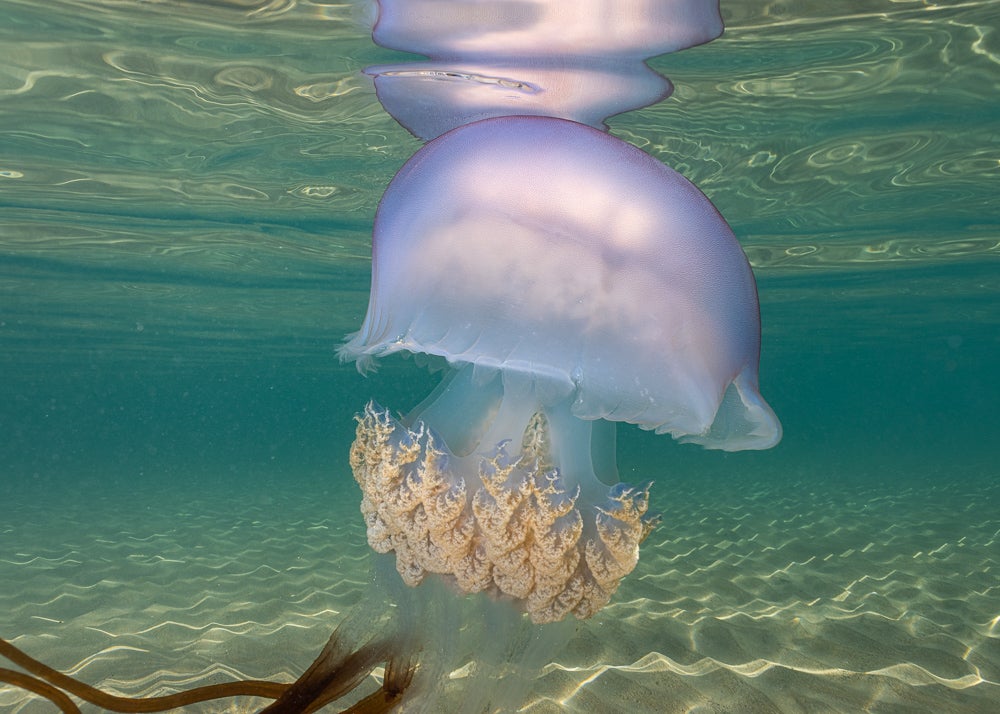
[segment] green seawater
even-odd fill
[[[381,192],[420,143],[382,110],[362,67],[413,58],[372,44],[366,5],[312,0],[166,2],[0,0],[0,635],[67,670],[104,651],[107,667],[80,665],[79,677],[137,696],[241,674],[292,679],[306,667],[366,582],[367,552],[347,457],[357,412],[371,399],[404,413],[426,396],[439,377],[412,360],[393,358],[368,377],[337,361],[335,349],[361,323],[369,295],[371,223]],[[671,99],[609,120],[612,132],[680,171],[705,192],[730,223],[754,266],[764,327],[760,386],[784,425],[784,441],[768,452],[723,454],[626,427],[619,430],[619,465],[625,481],[654,481],[652,508],[665,515],[609,612],[586,624],[566,660],[585,674],[548,671],[527,711],[662,711],[991,712],[1000,708],[1000,478],[1000,3],[915,0],[722,2],[727,31],[716,42],[649,61],[677,86]],[[0,684],[0,711],[50,712],[46,705]],[[129,570],[158,558],[175,564],[155,575]],[[147,652],[126,667],[119,644]]]

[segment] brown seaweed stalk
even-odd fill
[[[0,681],[28,690],[48,699],[65,714],[80,714],[80,709],[66,694],[72,695],[110,711],[121,712],[159,712],[205,701],[238,696],[252,696],[277,700],[261,711],[271,714],[308,714],[354,690],[380,662],[387,663],[383,684],[379,690],[344,711],[353,714],[377,714],[390,711],[401,699],[403,692],[410,683],[416,666],[414,656],[399,658],[388,639],[371,640],[356,650],[345,647],[337,629],[315,661],[295,683],[287,684],[263,680],[247,680],[199,687],[170,695],[144,698],[123,697],[109,694],[56,670],[33,658],[6,640],[0,638],[0,654],[30,674],[0,667]]]

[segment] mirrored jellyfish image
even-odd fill
[[[648,487],[619,484],[614,455],[614,422],[625,422],[714,449],[767,449],[781,438],[780,424],[758,391],[759,311],[753,274],[732,232],[707,198],[683,177],[627,143],[575,122],[543,117],[507,117],[481,121],[453,130],[422,148],[393,179],[378,209],[373,242],[373,278],[368,312],[361,329],[340,351],[366,371],[374,358],[400,351],[441,357],[450,368],[440,387],[400,421],[372,403],[360,418],[350,463],[362,489],[369,544],[380,553],[394,552],[399,573],[410,586],[435,573],[465,593],[486,591],[518,604],[536,624],[591,616],[608,602],[622,578],[637,565],[639,545],[656,521],[647,514]]]
[[[721,35],[723,27],[718,0],[520,0],[516,3],[470,2],[462,0],[380,0],[372,38],[379,46],[427,56],[429,60],[366,67],[382,107],[415,136],[428,140],[458,126],[494,116],[531,115],[565,118],[606,130],[606,118],[658,102],[671,95],[673,84],[644,64],[648,58],[705,43]]]

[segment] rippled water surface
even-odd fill
[[[131,694],[162,692],[240,675],[291,679],[306,667],[366,578],[367,553],[346,456],[355,414],[371,397],[404,410],[424,397],[436,378],[412,361],[392,360],[367,380],[336,360],[334,350],[361,322],[368,297],[371,225],[378,199],[392,175],[422,145],[382,110],[363,67],[417,59],[371,43],[371,7],[362,3],[235,0],[172,2],[0,0],[0,505],[0,635],[96,685]],[[654,504],[665,516],[609,610],[582,627],[570,650],[539,682],[528,711],[607,711],[626,700],[633,711],[996,711],[1000,706],[1000,474],[996,450],[1000,301],[1000,5],[993,0],[936,3],[925,0],[722,2],[727,31],[718,41],[649,61],[676,85],[672,98],[610,119],[611,131],[680,171],[707,193],[737,234],[757,274],[763,321],[762,388],[786,428],[783,444],[767,453],[719,455],[625,428],[620,437],[620,467],[628,480],[655,479]],[[3,711],[48,711],[17,691],[0,688]]]

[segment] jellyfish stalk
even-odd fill
[[[600,485],[592,462],[592,423],[572,417],[567,399],[546,405],[534,380],[516,372],[495,374],[489,383],[475,387],[471,364],[454,373],[442,395],[402,423],[372,403],[358,419],[357,438],[351,451],[351,466],[363,493],[362,508],[368,529],[369,544],[379,553],[395,552],[398,571],[406,585],[418,586],[430,572],[445,576],[462,592],[486,591],[519,601],[535,623],[556,622],[571,612],[582,620],[606,605],[622,577],[635,567],[639,546],[657,520],[647,515],[648,488],[613,487],[609,492]],[[455,397],[468,394],[478,411]],[[491,445],[486,452],[469,446]]]

